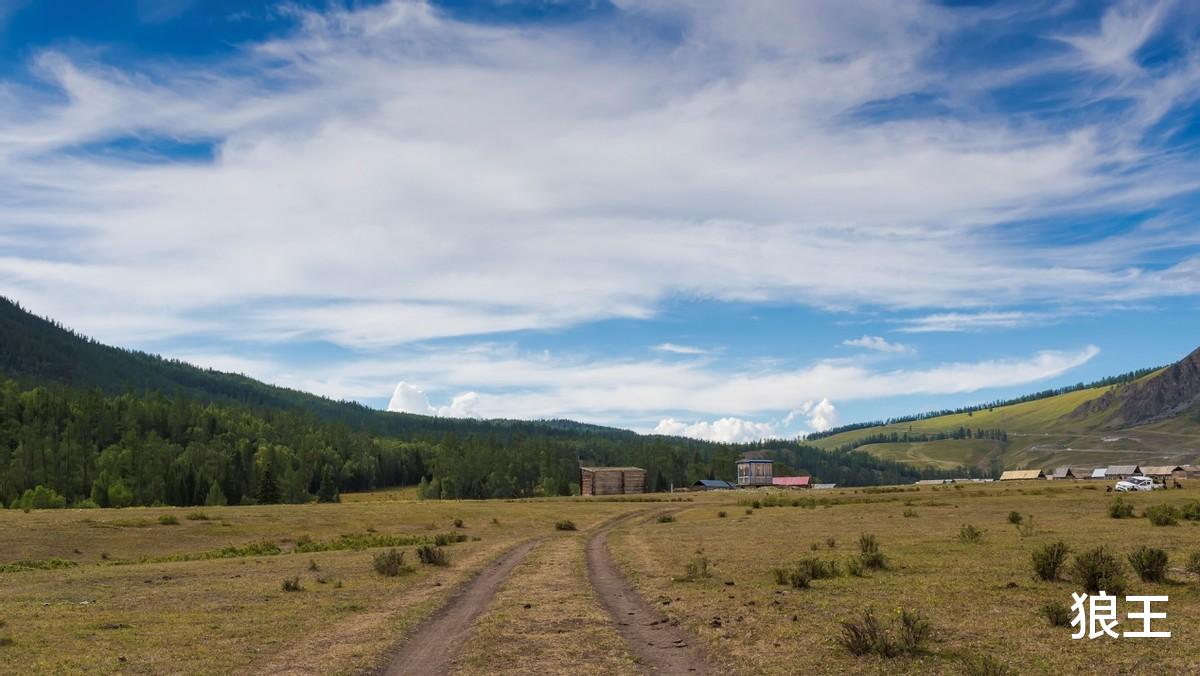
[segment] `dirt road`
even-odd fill
[[[587,543],[587,565],[589,577],[602,604],[616,623],[619,632],[649,674],[707,674],[713,672],[701,650],[692,645],[692,638],[683,630],[665,621],[662,613],[657,611],[642,598],[623,574],[611,556],[607,544],[607,537],[611,525],[602,529]]]
[[[388,676],[414,675],[431,676],[449,673],[451,663],[470,633],[474,622],[489,606],[499,587],[512,571],[536,545],[538,541],[530,541],[515,547],[492,563],[447,601],[444,607],[419,626],[415,632],[401,647],[381,674]]]

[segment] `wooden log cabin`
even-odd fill
[[[771,486],[773,482],[773,461],[765,459],[753,459],[743,458],[736,462],[737,483],[739,487],[748,487]]]
[[[582,495],[606,495],[639,494],[646,492],[646,472],[643,468],[631,467],[581,467],[581,478],[580,485]]]

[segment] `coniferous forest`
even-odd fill
[[[239,504],[333,500],[342,492],[418,484],[422,496],[432,498],[500,498],[569,494],[577,490],[579,465],[634,465],[646,468],[651,489],[664,490],[706,478],[733,479],[735,459],[745,452],[765,453],[779,460],[784,471],[813,474],[820,481],[852,485],[896,483],[945,474],[882,460],[858,451],[828,452],[793,441],[734,445],[671,437],[637,435],[629,431],[570,422],[454,419],[381,412],[355,403],[339,402],[149,355],[101,345],[0,299],[0,499],[7,506],[92,506]]]

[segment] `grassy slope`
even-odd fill
[[[1004,444],[985,440],[951,440],[928,442],[869,444],[860,449],[882,458],[915,464],[946,468],[962,465],[988,467],[997,454],[1004,467],[1051,467],[1062,464],[1107,465],[1127,460],[1131,462],[1182,462],[1200,458],[1200,447],[1196,442],[1200,427],[1192,417],[1181,416],[1142,427],[1115,431],[1104,429],[1114,410],[1097,413],[1082,419],[1065,418],[1081,404],[1103,395],[1110,387],[1098,387],[994,409],[854,430],[814,441],[815,446],[831,449],[874,434],[895,432],[928,433],[947,432],[963,427],[975,429],[1003,429],[1009,434],[1009,441]],[[1154,377],[1157,373],[1142,377],[1138,382]]]

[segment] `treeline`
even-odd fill
[[[1007,432],[1001,429],[972,429],[961,426],[957,429],[932,433],[916,433],[908,431],[898,432],[882,432],[864,436],[842,445],[838,446],[835,450],[839,452],[848,452],[863,446],[873,444],[943,441],[948,440],[987,439],[1004,442],[1008,441]]]
[[[919,421],[937,417],[960,414],[970,414],[984,410],[991,411],[998,408],[1052,397],[1081,390],[1129,383],[1164,368],[1159,366],[1140,369],[1086,383],[1082,382],[1069,386],[1044,390],[1018,397],[994,401],[982,404],[950,409],[930,411],[918,414],[865,422],[846,424],[806,435],[805,440],[812,441],[851,431],[874,427]]]

